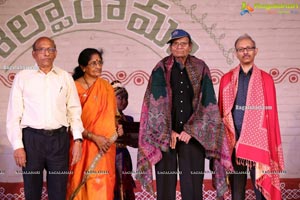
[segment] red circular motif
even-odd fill
[[[136,76],[136,78],[135,76],[133,80],[135,84],[136,85],[143,85],[144,83],[144,78],[140,77],[141,76]]]
[[[9,73],[7,77],[8,79],[8,81],[13,82],[14,78],[16,73]]]
[[[279,70],[274,68],[275,69],[271,69],[270,72],[271,76],[275,77],[274,78],[278,76],[279,74]]]
[[[291,83],[295,83],[298,82],[298,76],[297,76],[294,74],[293,74],[289,76],[289,80]]]
[[[118,72],[117,72],[116,76],[118,80],[122,81],[123,80],[127,77],[126,72],[124,71],[120,71]]]

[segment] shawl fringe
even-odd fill
[[[236,158],[236,163],[239,165],[247,166],[247,167],[251,168],[256,166],[256,162],[254,161],[249,160],[241,158]]]

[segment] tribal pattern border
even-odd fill
[[[279,69],[275,68],[270,69],[269,72],[273,79],[275,84],[278,84],[284,81],[284,79],[288,78],[288,81],[291,83],[296,83],[299,81],[300,75],[300,67],[292,67],[288,68],[281,73],[280,73]],[[220,70],[216,69],[212,69],[211,72],[212,80],[214,85],[218,85],[221,79],[221,77],[225,74]]]
[[[281,185],[282,199],[287,200],[296,200],[300,199],[300,184],[298,185],[298,189],[286,189],[285,183],[281,183]],[[214,200],[217,198],[216,193],[216,191],[214,190],[205,189],[205,186],[203,186],[203,199],[208,200]],[[135,192],[136,200],[146,200],[144,199],[151,200],[155,200],[155,198],[149,194],[149,193],[144,190],[140,191],[142,192]],[[247,189],[246,192],[246,196],[245,200],[255,200],[255,194],[253,189]],[[229,191],[225,193],[225,195],[224,200],[231,200],[231,195]],[[176,191],[176,200],[181,200],[181,193],[178,191]]]
[[[298,189],[286,189],[285,187],[285,183],[281,183],[282,198],[286,200],[295,200],[300,199],[300,184]],[[3,200],[23,200],[25,199],[24,194],[24,188],[22,187],[19,188],[19,193],[13,193],[15,194],[7,193],[6,193],[4,188],[0,186],[0,199]],[[155,200],[155,198],[147,192],[144,190],[136,192],[135,193],[136,200],[146,200],[144,199],[151,200]],[[215,200],[216,198],[216,192],[213,190],[206,190],[204,185],[203,188],[203,199],[208,200]],[[248,189],[247,191],[246,189],[246,200],[255,200],[255,195],[253,190],[252,189]],[[43,187],[42,192],[42,196],[41,200],[47,200],[48,198],[47,191],[46,187]],[[225,200],[230,200],[231,196],[229,192],[228,191],[225,195]],[[179,200],[181,199],[181,195],[179,191],[176,191],[176,199]]]
[[[134,84],[134,85],[139,86],[143,85],[147,82],[148,82],[150,76],[147,72],[140,70],[135,71],[129,74],[122,70],[123,71],[118,71],[115,75],[108,71],[103,71],[101,77],[109,81],[110,82],[114,80],[118,80],[120,81],[125,85],[129,84],[131,82],[135,83]],[[269,73],[273,78],[275,84],[279,84],[282,83],[286,78],[291,83],[298,83],[300,78],[300,68],[298,67],[291,67],[284,70],[281,74],[278,68],[272,68],[269,72]],[[0,82],[6,87],[10,88],[12,85],[14,77],[16,73],[17,72],[13,72],[5,74],[0,74]],[[211,74],[212,80],[214,85],[218,85],[222,76],[225,75],[223,74],[225,73],[218,69],[211,69]]]

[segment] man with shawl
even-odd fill
[[[238,38],[235,43],[236,55],[240,62],[240,64],[222,77],[220,85],[219,96],[219,105],[226,131],[226,139],[227,143],[222,147],[228,149],[232,158],[232,164],[235,171],[229,175],[229,180],[231,188],[232,199],[237,200],[245,199],[245,189],[247,178],[247,173],[249,170],[254,189],[257,200],[264,199],[271,200],[277,200],[281,198],[279,175],[284,169],[283,155],[281,141],[277,112],[276,97],[275,89],[273,80],[271,76],[257,67],[254,63],[254,59],[258,51],[255,42],[249,35],[245,34]]]
[[[190,199],[197,200],[202,199],[202,185],[203,183],[205,158],[220,158],[221,154],[220,150],[224,134],[223,128],[217,104],[209,69],[204,61],[189,54],[192,49],[192,42],[190,34],[181,29],[176,29],[171,34],[171,39],[168,41],[171,54],[160,61],[155,67],[152,72],[145,94],[142,107],[140,123],[138,156],[137,161],[137,177],[145,189],[153,193],[152,182],[152,165],[155,165],[157,197],[158,200],[176,200],[176,190],[177,176],[179,173],[182,199]],[[218,189],[224,189],[224,185]]]

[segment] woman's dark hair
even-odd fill
[[[79,66],[78,66],[74,69],[73,78],[75,80],[76,80],[84,75],[82,68],[86,67],[92,56],[92,55],[97,54],[98,54],[103,63],[103,59],[102,57],[103,53],[103,50],[101,49],[98,50],[93,48],[86,48],[79,54],[78,61]]]

